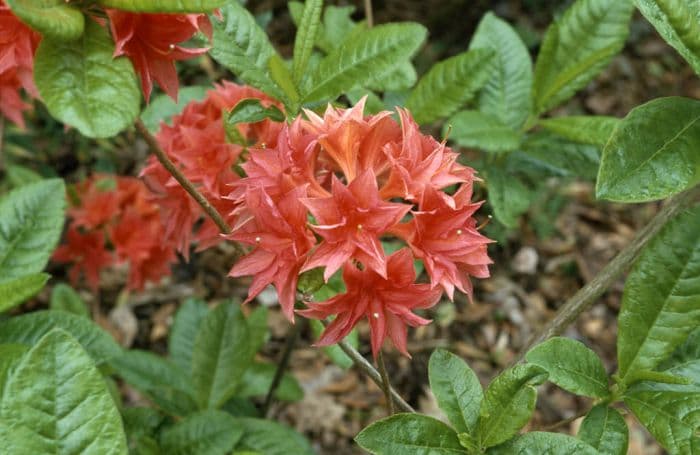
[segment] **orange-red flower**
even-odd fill
[[[416,275],[410,250],[403,248],[388,257],[386,277],[382,277],[374,271],[369,269],[362,270],[350,262],[344,265],[342,276],[348,291],[323,302],[308,303],[308,309],[297,312],[303,316],[319,319],[336,316],[315,344],[325,346],[336,343],[346,337],[361,318],[367,318],[370,324],[372,353],[376,356],[387,335],[399,351],[408,356],[406,345],[407,335],[407,326],[417,327],[431,322],[415,314],[411,310],[430,308],[439,301],[441,290],[432,288],[427,284],[415,284]]]
[[[66,234],[66,242],[58,247],[53,254],[53,260],[59,262],[70,263],[71,265],[68,272],[71,282],[77,283],[83,273],[89,285],[93,290],[97,290],[99,286],[99,279],[101,270],[113,263],[113,256],[106,249],[104,234],[100,231],[95,231],[81,232],[76,226],[70,226]]]
[[[135,13],[117,10],[107,10],[113,37],[116,45],[115,56],[125,55],[131,60],[140,76],[144,98],[149,101],[154,79],[170,97],[177,100],[178,86],[178,78],[174,61],[188,59],[205,53],[207,48],[188,48],[178,45],[190,39],[198,30],[211,34],[211,27],[206,16],[202,14],[149,14]]]

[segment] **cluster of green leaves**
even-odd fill
[[[553,338],[533,348],[526,355],[527,363],[508,369],[495,378],[484,393],[476,375],[461,359],[443,350],[434,351],[429,364],[430,385],[440,407],[448,417],[451,427],[430,417],[417,414],[399,414],[375,423],[361,432],[356,439],[361,446],[375,454],[409,453],[491,453],[496,454],[531,453],[626,455],[628,446],[628,430],[624,419],[613,405],[624,403],[665,449],[675,454],[692,454],[700,450],[700,344],[700,238],[700,206],[683,213],[664,228],[639,258],[626,283],[619,319],[618,340],[618,372],[609,377],[600,358],[582,343],[568,338]],[[560,434],[532,432],[517,436],[518,431],[530,420],[536,404],[536,387],[546,380],[578,396],[591,398],[593,402],[576,438]]]

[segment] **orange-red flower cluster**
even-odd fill
[[[406,355],[407,327],[429,323],[411,311],[436,305],[444,290],[451,299],[456,288],[472,297],[471,277],[488,277],[487,239],[477,229],[473,215],[481,204],[471,202],[474,170],[457,162],[457,154],[431,137],[423,135],[407,111],[399,110],[400,123],[388,111],[365,117],[363,101],[351,109],[328,108],[322,117],[308,110],[305,118],[299,117],[290,124],[263,122],[247,126],[240,131],[248,141],[248,148],[226,142],[220,110],[235,107],[236,101],[249,96],[264,96],[226,82],[201,103],[191,103],[171,126],[163,125],[157,138],[168,154],[217,206],[234,228],[228,239],[252,246],[252,250],[235,264],[230,273],[232,277],[253,276],[248,301],[270,284],[276,288],[284,314],[292,321],[299,274],[322,267],[325,280],[341,269],[347,291],[324,302],[308,303],[308,308],[297,312],[303,316],[320,319],[335,316],[317,344],[329,345],[345,337],[362,317],[370,320],[373,351],[376,355],[386,336]],[[182,251],[189,243],[192,227],[202,213],[155,160],[143,171],[165,209],[168,236],[175,237]],[[388,257],[380,241],[384,236],[402,239],[407,246]],[[417,284],[413,260],[422,260],[431,282]],[[242,177],[232,169],[239,162]],[[207,240],[215,239],[211,228]]]
[[[39,97],[33,81],[33,64],[34,54],[41,38],[39,34],[32,30],[14,16],[4,1],[0,0],[0,114],[23,128],[24,126],[23,112],[31,106],[22,100],[20,92],[21,88],[32,97]]]
[[[128,263],[129,267],[128,287],[132,289],[142,289],[146,281],[159,282],[161,278],[170,274],[170,266],[175,260],[174,245],[165,239],[159,206],[151,201],[151,194],[140,179],[108,175],[96,175],[76,186],[75,193],[79,199],[68,211],[71,220],[67,230],[65,242],[55,251],[53,259],[58,262],[70,263],[69,277],[73,283],[77,283],[82,273],[93,290],[98,288],[100,271],[115,264]]]

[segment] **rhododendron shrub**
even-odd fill
[[[170,274],[170,266],[176,260],[174,243],[165,236],[165,229],[162,223],[160,207],[151,201],[150,193],[141,180],[135,178],[98,174],[74,186],[75,199],[67,211],[70,220],[68,225],[64,243],[57,248],[53,256],[54,261],[69,264],[69,278],[77,285],[82,275],[93,290],[97,290],[102,269],[120,264],[127,264],[129,269],[127,284],[130,289],[141,290],[147,281],[157,283]]]

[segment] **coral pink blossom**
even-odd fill
[[[308,303],[308,309],[299,311],[301,315],[318,319],[324,319],[335,314],[335,319],[330,323],[317,342],[318,346],[327,346],[338,342],[347,336],[360,319],[366,317],[370,323],[372,352],[376,356],[387,335],[399,351],[408,356],[406,344],[407,336],[407,326],[417,327],[431,322],[415,314],[411,310],[430,308],[440,300],[441,290],[432,288],[427,284],[414,284],[416,277],[411,251],[405,248],[396,252],[387,258],[387,276],[383,277],[369,269],[362,270],[352,263],[345,263],[343,270],[343,279],[348,291],[321,303]]]
[[[32,97],[37,98],[38,94],[33,81],[33,64],[34,54],[41,38],[39,34],[28,27],[14,15],[4,1],[0,0],[0,100],[0,113],[19,126],[24,128],[24,121],[22,113],[32,107],[23,101],[20,94],[21,88]]]
[[[132,62],[140,77],[145,100],[149,101],[154,79],[170,97],[177,100],[178,86],[178,79],[174,61],[188,59],[206,53],[207,48],[187,48],[178,45],[190,39],[197,31],[203,31],[211,35],[211,27],[206,16],[202,14],[149,14],[135,13],[117,10],[107,10],[112,35],[116,44],[115,56],[126,55]]]

